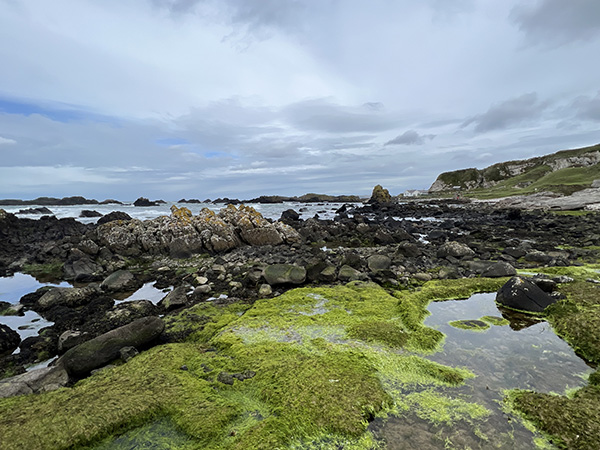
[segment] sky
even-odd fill
[[[408,189],[427,189],[441,172],[531,157],[600,143],[600,0],[143,0],[0,0],[0,198],[85,195],[89,198],[131,200],[141,196],[164,199],[228,197],[246,199],[261,195],[299,195],[313,193],[368,195],[377,183],[396,195]]]

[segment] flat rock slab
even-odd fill
[[[68,375],[64,368],[60,367],[47,367],[32,371],[9,378],[0,381],[0,398],[4,398],[28,394],[47,392],[66,386],[69,381]]]
[[[159,317],[145,317],[134,321],[129,324],[108,332],[75,347],[66,352],[58,362],[71,376],[80,377],[88,374],[93,370],[103,366],[120,356],[120,350],[124,347],[143,347],[158,337],[164,329],[164,322]]]

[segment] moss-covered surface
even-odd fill
[[[495,326],[505,326],[510,324],[510,321],[502,317],[492,316],[485,316],[480,318],[480,320],[488,323]]]
[[[63,279],[63,269],[64,263],[57,261],[44,264],[26,264],[23,268],[23,272],[32,276],[41,282],[52,282]]]
[[[490,324],[485,321],[481,320],[473,319],[465,319],[459,320],[449,322],[449,325],[460,329],[472,331],[485,331],[490,328]]]
[[[372,417],[411,410],[432,423],[451,423],[456,420],[481,421],[487,414],[484,407],[444,394],[444,387],[457,386],[474,375],[469,370],[444,366],[418,356],[439,347],[443,339],[442,333],[422,325],[428,302],[435,299],[463,297],[477,291],[494,289],[502,281],[481,279],[432,282],[413,293],[397,292],[395,297],[375,285],[356,282],[333,288],[310,288],[296,289],[276,298],[257,301],[254,305],[236,304],[222,307],[209,304],[200,304],[174,317],[166,319],[168,333],[185,341],[156,347],[143,353],[124,365],[100,372],[70,388],[40,395],[19,397],[0,400],[0,433],[3,449],[57,449],[101,445],[105,448],[123,448],[133,439],[137,448],[144,448],[144,442],[171,437],[170,448],[234,449],[261,448],[374,448],[378,445],[366,427]],[[233,374],[233,385],[217,381],[223,373]],[[127,430],[136,430],[116,441],[103,439],[124,434]]]
[[[507,399],[513,408],[521,413],[543,431],[551,435],[559,447],[571,449],[588,449],[597,448],[600,438],[600,387],[598,383],[600,377],[597,372],[590,376],[588,385],[568,396],[545,394],[528,391],[512,391]],[[567,298],[552,305],[544,311],[547,319],[552,325],[557,334],[564,338],[583,358],[595,364],[600,363],[600,336],[598,332],[600,325],[600,286],[584,281],[592,273],[597,275],[597,264],[579,267],[549,268],[542,270],[546,273],[572,276],[576,281],[559,286],[560,290]]]

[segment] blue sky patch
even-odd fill
[[[170,137],[168,138],[162,138],[155,140],[155,143],[162,146],[167,146],[186,145],[190,145],[191,143],[187,140],[182,138]]]
[[[35,114],[41,115],[54,121],[66,123],[76,121],[110,122],[114,122],[113,118],[77,109],[60,104],[55,106],[51,104],[42,105],[27,101],[22,101],[0,97],[0,113],[28,116]]]

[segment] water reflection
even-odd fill
[[[538,319],[533,320],[525,315],[498,309],[494,301],[495,294],[477,294],[466,300],[447,301],[431,303],[428,309],[431,313],[424,324],[442,331],[447,337],[442,351],[429,356],[431,360],[453,367],[465,367],[476,374],[476,378],[468,380],[462,387],[440,389],[444,395],[478,403],[486,407],[491,413],[487,419],[479,423],[470,423],[465,420],[451,426],[430,423],[410,413],[384,421],[377,421],[371,425],[372,431],[385,441],[387,449],[428,449],[461,448],[484,449],[492,448],[509,449],[528,449],[535,448],[534,438],[538,438],[502,409],[504,390],[518,388],[547,392],[564,393],[566,389],[579,387],[585,384],[584,375],[593,371],[563,340],[556,336],[549,324]],[[448,322],[458,320],[475,320],[487,316],[500,316],[510,320],[510,326],[492,325],[487,331],[473,331],[451,327]]]

